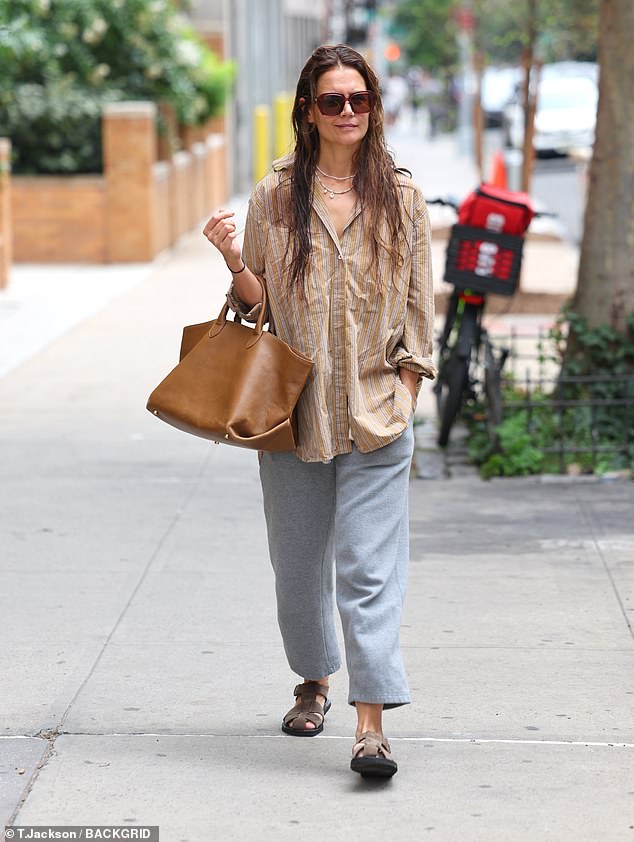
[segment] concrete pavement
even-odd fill
[[[345,672],[332,678],[333,703],[324,735],[307,741],[288,738],[278,728],[294,687],[277,632],[255,454],[205,443],[161,424],[143,408],[150,390],[175,362],[182,324],[203,320],[218,311],[228,279],[219,259],[196,233],[127,289],[0,379],[0,463],[2,467],[0,633],[0,810],[4,821],[20,824],[159,824],[163,842],[254,839],[413,840],[624,842],[634,835],[634,741],[633,702],[634,537],[631,482],[481,481],[475,478],[411,482],[412,565],[402,636],[415,704],[386,714],[386,727],[401,769],[390,785],[368,785],[347,769],[355,716],[346,703]]]

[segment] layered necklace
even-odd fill
[[[345,190],[337,191],[330,188],[325,185],[319,176],[319,172],[324,176],[337,181],[347,181],[355,178],[356,173],[345,177],[338,177],[327,174],[316,165],[316,170],[315,177],[322,188],[325,195],[327,195],[331,200],[335,198],[335,196],[342,195],[352,191],[355,188],[353,184]]]

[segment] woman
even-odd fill
[[[399,644],[399,627],[408,561],[408,482],[413,446],[413,414],[422,377],[433,377],[432,350],[433,306],[428,215],[422,195],[409,176],[397,170],[385,147],[382,108],[377,77],[360,54],[344,45],[317,47],[300,74],[293,109],[295,152],[275,164],[251,195],[243,248],[237,243],[233,213],[219,209],[204,227],[204,234],[221,252],[234,278],[228,296],[231,307],[246,319],[256,320],[261,301],[260,276],[267,285],[270,324],[278,336],[313,359],[315,366],[298,405],[299,445],[296,453],[262,453],[260,468],[270,555],[275,574],[279,623],[290,668],[305,679],[294,689],[295,704],[283,718],[282,729],[292,736],[310,737],[321,733],[328,708],[328,679],[341,665],[334,624],[334,573],[336,568],[336,601],[342,622],[349,679],[349,703],[356,707],[357,725],[351,768],[365,776],[391,776],[398,770],[382,727],[382,710],[408,704],[410,697]]]

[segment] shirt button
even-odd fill
[[[343,256],[340,254],[338,254],[338,258],[339,260],[343,260]]]

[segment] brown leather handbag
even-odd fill
[[[265,284],[263,288],[262,306],[254,329],[238,321],[227,321],[228,307],[226,303],[215,321],[184,327],[179,363],[151,394],[146,408],[163,421],[185,432],[215,441],[246,448],[270,451],[294,451],[298,443],[295,407],[313,367],[312,360],[263,328],[267,305]]]

